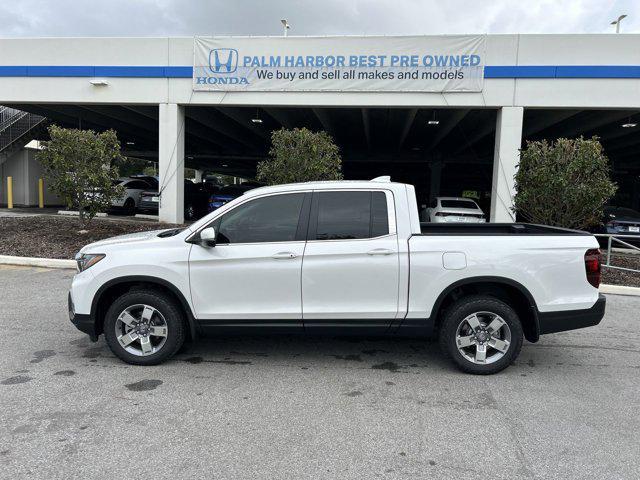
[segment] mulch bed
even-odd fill
[[[14,217],[0,218],[0,254],[4,255],[64,259],[73,259],[75,254],[85,245],[103,239],[124,234],[168,228],[172,228],[181,225],[150,223],[122,220],[94,219],[87,228],[88,233],[78,233],[81,229],[78,218],[72,218],[49,216],[32,216],[28,217]]]
[[[607,284],[640,287],[640,272],[628,272],[604,267],[602,270],[602,283]],[[615,266],[640,270],[640,254],[624,254],[613,252],[611,260],[611,264]],[[606,261],[605,255],[603,255],[603,262]]]
[[[47,216],[35,216],[33,217],[16,217],[0,218],[0,254],[9,255],[48,258],[71,259],[85,245],[102,239],[124,234],[175,227],[181,225],[161,224],[153,222],[147,223],[123,220],[113,220],[95,219],[90,223],[87,233],[78,233],[81,229],[78,220],[74,218]],[[640,287],[640,273],[603,268],[602,283]],[[612,265],[640,270],[640,255],[636,255],[613,253]]]

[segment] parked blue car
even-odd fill
[[[218,191],[210,195],[209,200],[208,208],[210,212],[214,211],[230,201],[242,195],[243,193],[256,187],[258,185],[252,185],[242,184],[240,185],[231,185],[223,187]]]

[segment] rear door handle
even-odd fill
[[[372,256],[377,255],[389,255],[394,253],[394,251],[389,249],[382,248],[378,248],[367,252],[367,254]]]
[[[293,259],[297,257],[297,254],[296,254],[292,252],[279,252],[271,256],[274,259]]]

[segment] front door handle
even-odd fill
[[[378,248],[367,252],[367,254],[372,256],[377,255],[389,255],[394,253],[394,251],[389,249],[382,248]]]
[[[292,252],[280,252],[273,255],[272,256],[273,259],[293,259],[297,257],[297,254]]]

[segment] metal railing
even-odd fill
[[[4,151],[8,151],[19,139],[24,139],[26,144],[31,139],[27,139],[25,135],[44,122],[47,118],[37,115],[7,107],[0,106],[0,155]]]
[[[638,240],[640,244],[640,235],[631,235],[623,234],[625,235],[607,234],[594,234],[594,236],[601,238],[607,238],[607,246],[605,255],[606,261],[602,266],[607,268],[638,273],[640,273],[640,270],[616,266],[611,264],[612,253],[614,246],[613,247],[614,242],[622,245],[626,248],[638,251],[633,255],[640,255],[640,248],[622,240],[620,237],[625,238],[628,240]]]

